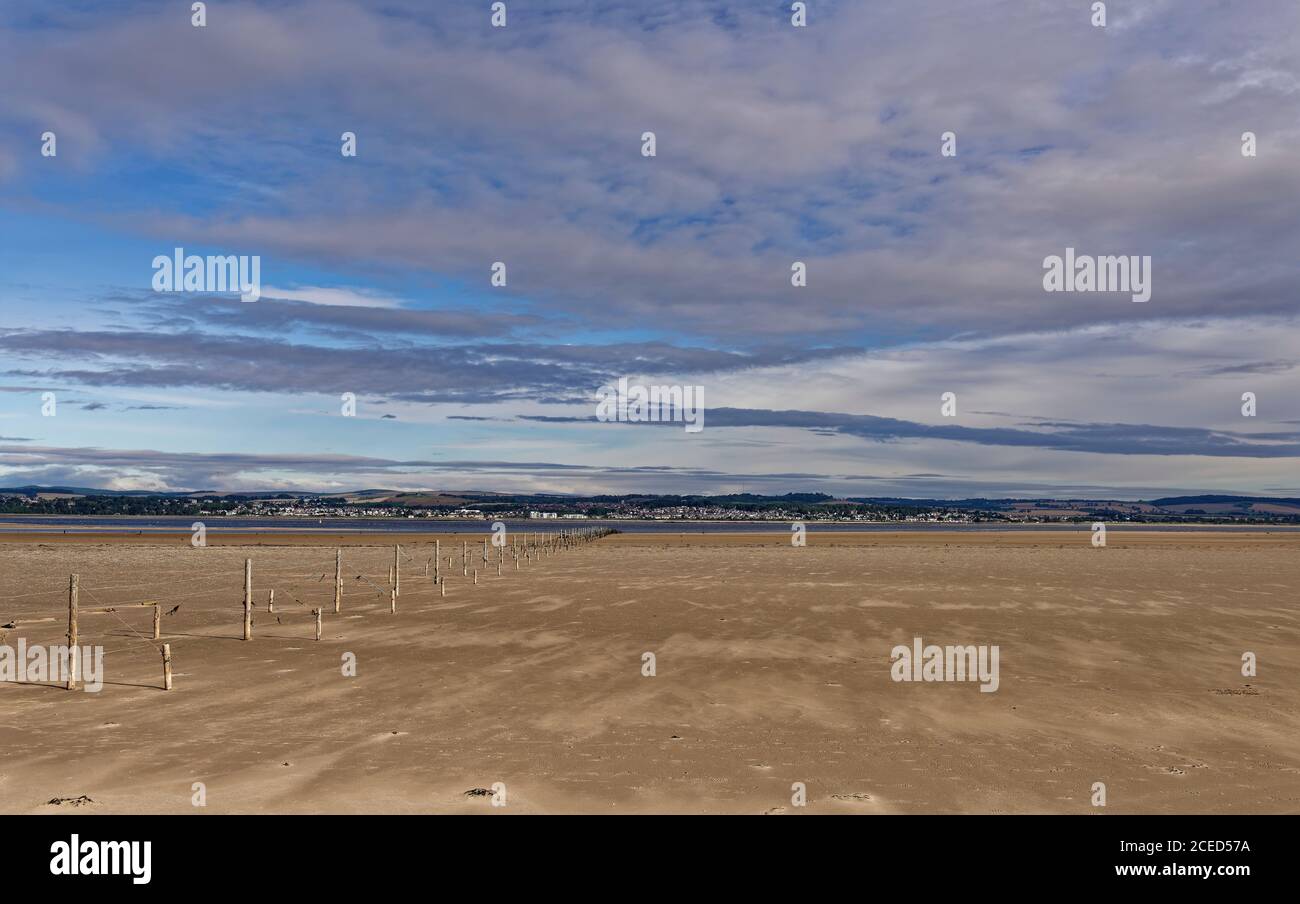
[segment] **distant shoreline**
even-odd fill
[[[790,531],[791,520],[529,519],[507,518],[480,519],[280,516],[210,516],[206,517],[131,515],[6,515],[0,519],[0,534],[44,536],[189,535],[193,522],[202,520],[209,533],[278,535],[294,533],[348,535],[385,534],[456,534],[489,532],[494,521],[505,522],[513,531],[543,533],[597,526],[635,534],[784,534]],[[809,533],[970,532],[1088,532],[1093,520],[1040,522],[976,521],[894,521],[818,520],[804,522]],[[1105,521],[1107,531],[1279,533],[1300,533],[1300,525],[1232,522],[1173,522]]]

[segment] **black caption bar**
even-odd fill
[[[868,883],[871,889],[980,880],[1000,889],[1128,885],[1186,890],[1193,884],[1226,892],[1256,881],[1284,882],[1295,870],[1285,859],[1295,817],[1191,817],[907,816],[882,818],[622,817],[613,822],[584,817],[479,818],[350,816],[70,817],[0,819],[8,887],[136,895],[185,890],[267,890],[340,892],[373,890],[375,882],[425,881],[437,875],[512,888],[565,882],[577,887],[610,882],[629,889],[670,880],[677,890],[697,885],[764,890],[769,882]]]

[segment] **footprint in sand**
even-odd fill
[[[872,801],[872,797],[864,793],[852,793],[850,794],[834,794],[830,796],[834,800],[852,803],[864,803]]]
[[[785,813],[787,808],[782,806],[776,806],[765,811],[760,815],[775,815]]]

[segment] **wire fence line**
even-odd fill
[[[161,620],[164,606],[174,604],[166,615],[175,614],[183,601],[226,592],[212,584],[232,579],[229,593],[243,596],[244,622],[243,641],[252,640],[254,593],[268,593],[267,611],[272,614],[275,594],[281,592],[301,608],[311,607],[304,598],[313,585],[324,585],[331,571],[302,571],[272,564],[256,571],[261,585],[253,586],[253,558],[246,555],[243,586],[235,585],[233,569],[221,564],[197,574],[193,568],[148,572],[149,581],[98,586],[81,585],[79,573],[72,573],[68,587],[68,642],[79,647],[78,598],[82,593],[101,608],[85,610],[85,614],[111,614],[131,638],[162,654],[165,690],[172,687],[171,644],[162,642]],[[439,543],[410,546],[392,544],[392,563],[386,571],[375,574],[367,569],[348,568],[353,587],[360,582],[378,597],[391,599],[391,613],[397,614],[397,602],[401,592],[401,557],[411,564],[424,560],[424,574],[407,575],[409,596],[436,590],[446,596],[447,576],[443,574]],[[615,532],[607,529],[525,534],[524,544],[497,545],[498,576],[503,576],[501,567],[508,555],[518,570],[522,561],[535,562]],[[136,605],[154,607],[153,637],[146,637],[118,611]],[[143,597],[151,583],[180,575],[203,586],[177,593],[169,586]],[[334,612],[340,612],[343,583],[342,547],[335,547],[335,575],[328,586],[333,586]],[[0,601],[30,600],[63,595],[59,588],[0,595]],[[468,541],[462,541],[460,550],[462,577],[466,577],[470,562],[480,561],[477,542],[472,557]],[[315,640],[321,640],[325,602],[309,610],[315,619]],[[491,559],[485,539],[481,558],[487,568]],[[119,653],[140,647],[135,643],[106,652]],[[108,598],[125,590],[133,598],[126,600]],[[448,567],[456,557],[454,545],[449,544]],[[479,584],[479,569],[474,567],[474,584]],[[0,627],[17,627],[17,619]],[[75,686],[75,671],[67,686]],[[383,546],[383,554],[387,557],[389,547]],[[329,547],[306,547],[316,551]],[[374,547],[364,547],[373,554]]]

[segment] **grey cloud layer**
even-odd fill
[[[199,42],[183,17],[168,19],[152,7],[47,31],[12,31],[0,41],[0,74],[14,87],[0,102],[11,121],[51,123],[67,132],[68,157],[84,167],[134,142],[170,158],[185,154],[231,184],[255,184],[263,171],[289,172],[269,198],[243,191],[203,219],[147,208],[124,214],[138,228],[177,240],[208,239],[315,261],[425,268],[483,282],[492,259],[511,263],[511,288],[573,315],[666,321],[713,337],[1038,327],[1153,316],[1291,310],[1300,237],[1295,206],[1278,201],[1300,193],[1300,126],[1286,114],[1300,90],[1295,50],[1297,7],[1281,0],[1256,0],[1248,10],[1207,1],[1124,3],[1105,30],[1088,26],[1086,6],[1047,2],[817,4],[810,29],[792,29],[781,6],[743,11],[718,3],[549,4],[545,11],[515,10],[510,29],[487,29],[485,11],[394,2],[382,12],[345,2],[227,5]],[[1138,313],[1126,298],[1044,296],[1040,261],[1069,244],[1092,253],[1151,254],[1156,268],[1155,298]],[[341,165],[333,139],[344,127],[359,132],[362,150],[356,166]],[[810,262],[809,288],[793,291],[787,277],[794,258]],[[1261,156],[1242,159],[1238,137],[1248,127],[1260,134]],[[659,157],[641,159],[638,136],[649,128],[659,135]],[[938,135],[958,132],[959,157],[938,158]],[[123,66],[145,46],[153,49],[150,67]]]
[[[957,424],[930,425],[888,417],[793,410],[776,411],[728,408],[718,408],[707,411],[707,427],[775,427],[798,428],[820,433],[849,435],[880,442],[904,440],[939,440],[986,445],[1125,455],[1185,455],[1263,458],[1284,458],[1300,456],[1300,431],[1242,433],[1194,428],[1133,424],[1037,422],[1034,430],[964,426]],[[557,423],[593,423],[595,417],[586,418],[524,414],[523,419]],[[681,429],[679,424],[666,423],[629,425],[639,428],[653,426]]]
[[[12,368],[9,375],[73,381],[92,386],[147,387],[199,386],[216,389],[292,393],[358,392],[418,402],[480,402],[512,399],[569,400],[588,397],[615,375],[646,369],[671,372],[719,372],[821,359],[849,350],[767,350],[746,354],[700,348],[683,348],[663,343],[628,343],[601,345],[538,345],[502,343],[455,346],[337,347],[293,343],[254,336],[218,336],[194,332],[162,334],[155,331],[0,331],[0,352],[41,362],[40,369]],[[69,367],[52,363],[66,358],[95,366]]]

